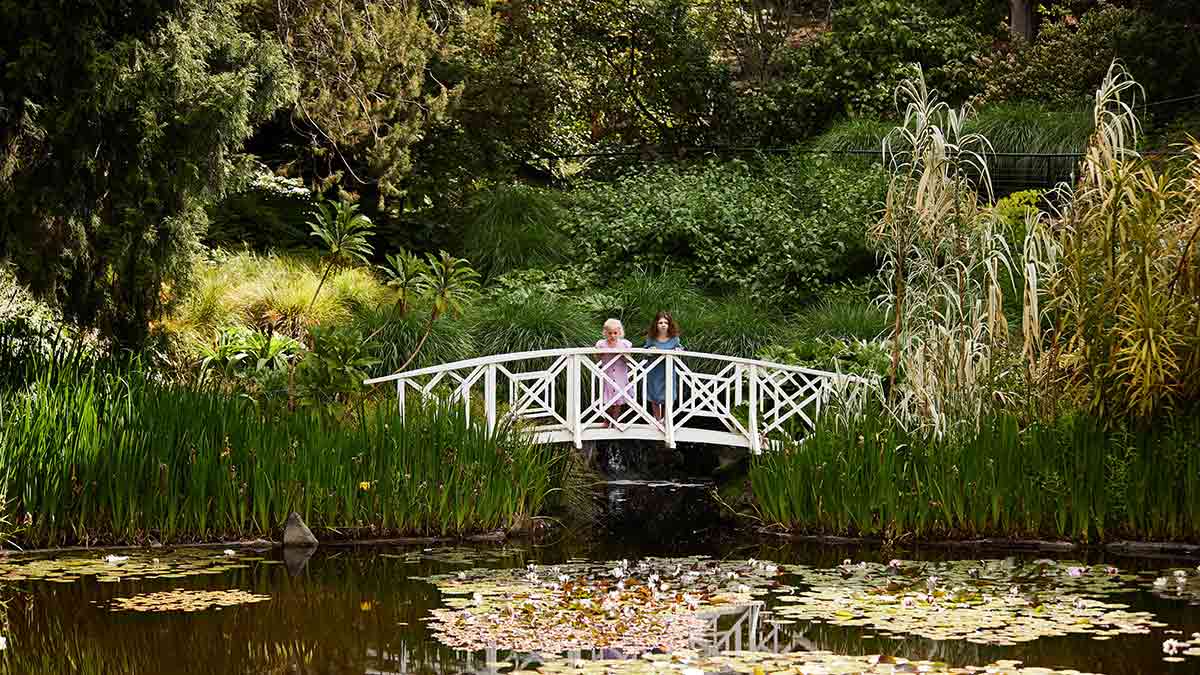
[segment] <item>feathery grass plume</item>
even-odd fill
[[[1053,224],[1061,251],[1044,276],[1046,303],[1060,329],[1053,337],[1053,348],[1062,355],[1059,361],[1080,391],[1082,402],[1097,415],[1114,420],[1128,415],[1147,420],[1194,409],[1200,400],[1200,284],[1196,281],[1200,260],[1197,241],[1200,231],[1200,145],[1193,143],[1187,159],[1160,167],[1138,156],[1135,150],[1140,127],[1135,111],[1140,88],[1120,64],[1114,62],[1096,93],[1094,115],[1096,129],[1081,166],[1079,184],[1062,192],[1067,206]]]
[[[892,174],[883,216],[872,230],[883,261],[879,274],[887,293],[880,299],[890,313],[892,358],[888,392],[897,413],[908,423],[941,435],[961,426],[974,429],[981,422],[985,403],[993,399],[992,351],[1008,330],[1003,312],[1002,269],[1011,268],[1006,240],[990,213],[980,207],[979,193],[991,189],[985,155],[991,148],[986,138],[963,130],[972,113],[970,106],[954,110],[929,92],[919,67],[915,78],[903,82],[896,91],[897,104],[904,106],[902,123],[885,138],[883,156]],[[906,376],[902,387],[894,386],[902,367]]]
[[[518,184],[495,186],[481,190],[472,197],[469,219],[465,226],[464,245],[466,257],[472,260],[485,278],[490,278],[518,268],[543,266],[565,261],[569,258],[570,243],[562,232],[557,229],[559,214],[558,206],[550,192]]]

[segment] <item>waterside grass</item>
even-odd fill
[[[290,511],[297,511],[319,533],[360,527],[354,534],[458,534],[524,525],[542,510],[560,475],[561,452],[550,447],[533,445],[524,435],[502,426],[492,434],[451,408],[410,408],[403,419],[389,406],[361,412],[352,422],[304,412],[266,412],[248,400],[205,390],[158,383],[135,362],[117,366],[73,360],[66,364],[43,364],[27,390],[0,392],[0,494],[7,495],[7,516],[24,525],[20,542],[37,546],[85,543],[144,542],[151,537],[164,543],[272,535]]]
[[[765,454],[753,461],[750,477],[756,501],[764,519],[798,532],[878,537],[894,541],[910,538],[1049,537],[1092,543],[1119,538],[1193,540],[1200,536],[1200,454],[1196,450],[1200,421],[1183,417],[1174,419],[1172,427],[1114,433],[1087,416],[1066,416],[1052,423],[1021,426],[1013,415],[997,415],[985,420],[979,433],[959,433],[935,440],[906,432],[879,409],[847,423],[826,415],[816,433],[797,446]]]

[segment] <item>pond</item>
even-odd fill
[[[892,551],[813,545],[686,527],[708,517],[697,484],[624,482],[608,487],[605,524],[584,537],[532,544],[322,546],[308,558],[275,550],[163,549],[9,557],[0,561],[0,590],[5,602],[0,672],[17,673],[541,673],[831,673],[953,672],[996,672],[1189,673],[1200,672],[1200,561],[1072,556],[1066,559],[924,550]]]

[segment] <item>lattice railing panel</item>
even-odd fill
[[[746,446],[756,452],[783,439],[783,434],[813,430],[823,407],[836,390],[849,399],[861,398],[872,383],[862,378],[746,359],[691,352],[634,349],[617,352],[586,348],[553,350],[486,357],[369,380],[368,384],[384,382],[395,383],[401,413],[409,396],[423,398],[438,397],[464,404],[468,419],[483,418],[490,428],[503,421],[521,421],[544,442],[575,442],[611,438],[659,438],[672,447],[679,440]],[[651,401],[650,391],[662,389],[662,402]],[[622,359],[625,369],[605,365],[614,359]]]

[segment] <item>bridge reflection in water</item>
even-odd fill
[[[688,647],[703,656],[714,656],[727,651],[754,651],[780,654],[798,651],[814,651],[820,648],[804,637],[805,629],[797,624],[782,625],[771,620],[771,613],[761,601],[702,614],[707,622],[703,630],[689,640]],[[499,675],[503,672],[528,670],[542,662],[543,656],[536,654],[517,654],[493,647],[477,652],[455,652],[458,659],[452,662],[429,663],[428,658],[415,664],[404,648],[398,653],[379,652],[368,648],[368,657],[378,665],[365,672],[381,675],[409,675],[413,673],[440,673],[459,672],[477,675]],[[624,652],[612,649],[577,650],[566,651],[565,657],[573,661],[640,658],[642,652]]]
[[[535,351],[482,357],[365,380],[365,384],[394,384],[401,413],[412,397],[418,399],[440,398],[461,404],[470,418],[482,419],[489,429],[502,422],[528,423],[537,443],[571,442],[579,448],[584,441],[619,439],[659,440],[674,448],[677,442],[695,442],[748,448],[755,453],[786,437],[793,439],[814,428],[822,407],[835,394],[857,401],[873,382],[860,377],[769,362],[700,352],[633,349],[619,351],[582,348]],[[653,404],[654,380],[663,382],[661,417]],[[611,363],[618,359],[624,361],[628,376],[617,376]]]

